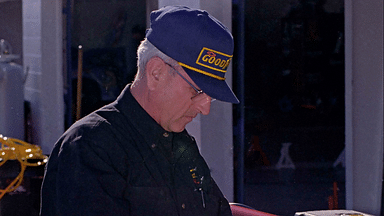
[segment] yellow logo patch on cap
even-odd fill
[[[196,61],[197,64],[213,70],[225,73],[232,57],[232,55],[228,55],[224,53],[207,48],[204,47],[201,51]]]

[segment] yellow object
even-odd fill
[[[20,162],[21,168],[20,172],[16,178],[4,189],[0,189],[0,199],[8,192],[12,192],[18,188],[22,182],[25,170],[27,166],[39,166],[44,164],[48,161],[48,157],[42,154],[42,151],[40,147],[36,145],[33,145],[17,139],[5,137],[0,134],[0,141],[1,145],[0,152],[0,166],[2,166],[6,161],[11,160],[17,160]],[[29,159],[40,160],[37,162],[28,162]]]

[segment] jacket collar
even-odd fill
[[[122,92],[116,100],[116,108],[126,117],[127,117],[137,130],[142,135],[146,142],[150,145],[158,143],[158,140],[162,138],[164,134],[169,133],[160,126],[141,106],[133,96],[130,91],[131,84],[128,84],[123,90]]]

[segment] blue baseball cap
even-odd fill
[[[233,38],[229,30],[218,20],[203,10],[189,8],[185,6],[167,6],[157,10],[153,11],[150,16],[151,23],[146,35],[147,40],[165,54],[178,62],[197,85],[209,96],[218,100],[237,104],[239,101],[225,80],[225,75],[229,64],[233,56],[234,44]]]

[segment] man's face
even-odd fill
[[[198,89],[197,86],[182,68],[180,65],[173,68],[169,65],[165,64],[166,69],[168,74],[164,83],[164,91],[160,96],[162,100],[158,122],[165,130],[172,132],[180,132],[184,130],[186,125],[190,122],[200,113],[204,115],[209,115],[211,103],[211,98],[204,93],[192,99],[192,97],[196,95],[196,90],[191,85]],[[188,80],[192,85],[188,84],[181,76]],[[177,74],[173,69],[177,70],[181,75]]]

